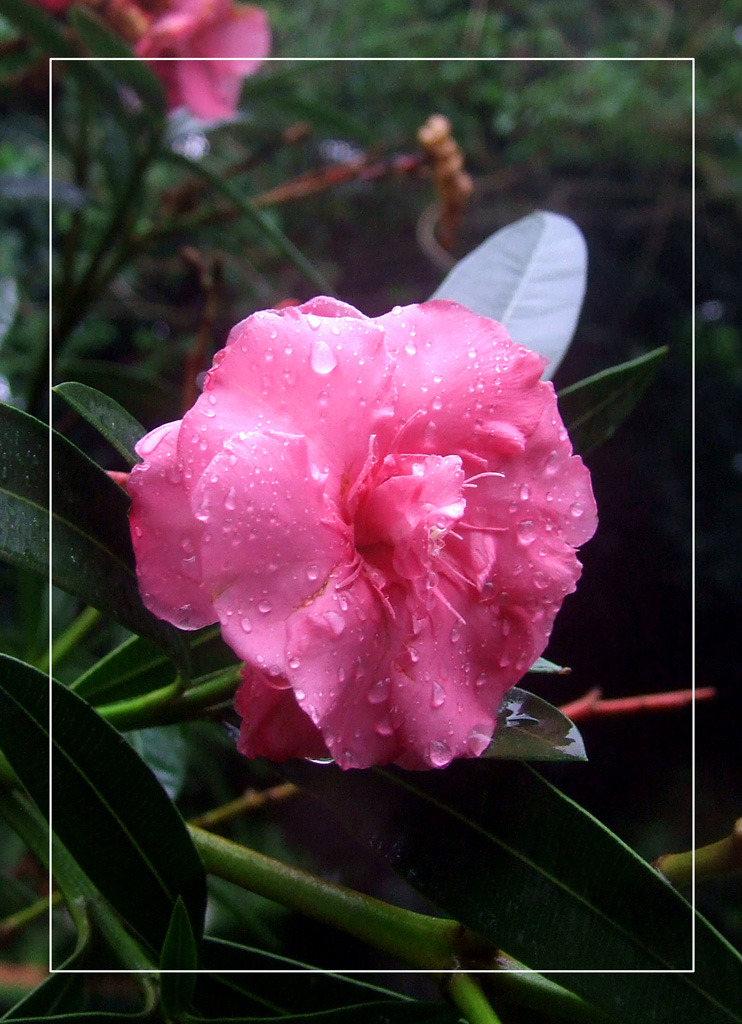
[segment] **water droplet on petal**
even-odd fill
[[[571,515],[575,518],[579,518],[583,515],[585,510],[583,505],[578,502],[574,502],[570,507],[570,511]]]
[[[537,533],[534,522],[531,520],[524,520],[519,523],[516,531],[518,539],[524,546],[530,545],[537,538]]]
[[[414,356],[417,351],[414,341],[410,339],[406,343],[404,347],[405,352],[410,356]]]
[[[527,484],[523,484],[520,489],[520,496],[521,500],[526,501],[530,496],[530,489]]]
[[[235,510],[236,506],[236,491],[234,487],[230,487],[230,488],[224,501],[224,507],[229,511]]]
[[[488,748],[490,741],[490,731],[486,725],[483,724],[474,726],[468,735],[465,742],[468,748],[474,756],[479,756]]]
[[[441,410],[443,403],[441,396],[436,396],[432,401],[431,405],[434,410],[437,411]]]
[[[272,605],[270,601],[265,599],[258,604],[258,609],[262,614],[266,614],[270,612],[272,608]]]
[[[532,579],[534,586],[541,590],[546,589],[548,583],[548,579],[544,573],[539,571],[534,573]]]
[[[369,689],[367,693],[367,699],[372,704],[378,704],[388,699],[391,687],[391,681],[389,677],[375,681]]]
[[[560,454],[556,451],[552,451],[547,458],[544,468],[547,475],[554,475],[559,467],[560,461]]]
[[[195,549],[192,540],[187,537],[181,541],[180,546],[183,552],[187,555],[192,555]]]
[[[483,686],[487,682],[488,678],[488,674],[486,672],[482,672],[475,678],[475,687],[479,688]]]
[[[394,731],[394,727],[389,714],[385,715],[374,723],[374,729],[378,735],[385,737],[392,735]]]
[[[450,639],[453,644],[456,644],[460,639],[461,634],[460,633],[459,627],[455,625],[451,630],[450,635]]]
[[[250,621],[247,617],[242,617],[240,623],[241,628],[244,632],[248,633],[252,631],[252,625]]]
[[[446,691],[438,682],[434,682],[433,684],[431,696],[431,707],[436,708],[442,706],[446,700]]]
[[[409,652],[410,660],[414,663],[418,662],[420,657],[419,652],[414,646],[409,646],[408,650]]]
[[[337,674],[338,682],[344,683],[346,678],[346,670],[342,667],[338,667]]]
[[[320,326],[321,322],[319,317],[314,314],[310,313],[307,317],[308,324],[312,330],[317,330]]]
[[[446,743],[442,741],[436,740],[431,743],[429,750],[429,756],[431,764],[436,767],[443,767],[450,763],[452,759],[452,754],[450,749]]]
[[[317,373],[321,375],[329,374],[337,365],[337,358],[335,354],[328,344],[321,339],[313,339],[310,358],[310,364],[312,369]]]
[[[291,656],[288,661],[289,668],[295,669],[299,668],[301,663],[299,658],[295,656]]]
[[[319,568],[316,564],[312,564],[307,567],[306,572],[307,577],[310,581],[314,581],[318,579],[319,575]]]
[[[345,620],[342,614],[333,610],[325,612],[324,618],[334,636],[338,636],[342,633],[345,627]]]

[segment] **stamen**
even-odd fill
[[[492,477],[496,477],[505,478],[505,473],[494,471],[489,471],[480,473],[468,478],[463,484],[462,487],[473,486],[475,481],[485,478]]]

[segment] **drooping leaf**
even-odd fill
[[[506,327],[514,341],[546,357],[551,362],[543,374],[547,380],[554,374],[570,343],[577,323],[585,291],[587,267],[587,247],[581,231],[569,218],[549,212],[538,211],[499,230],[455,265],[431,298],[453,300],[481,315],[498,321]]]
[[[187,746],[180,727],[176,726],[138,729],[127,733],[127,740],[156,777],[171,800],[175,800],[180,795],[185,781],[187,766]]]
[[[70,10],[69,19],[92,56],[101,58],[101,67],[113,80],[134,90],[148,106],[150,110],[159,113],[163,112],[165,103],[163,89],[158,79],[144,61],[132,59],[133,54],[120,37],[111,32],[103,21],[91,11],[78,6]]]
[[[387,769],[344,773],[332,766],[290,761],[281,768],[285,775],[321,798],[355,838],[364,842],[446,912],[534,970],[553,977],[621,1022],[657,1024],[726,1024],[742,1020],[742,959],[697,917],[697,961],[705,964],[704,972],[691,973],[692,908],[661,877],[608,830],[523,763],[478,761],[453,764],[444,771],[422,773]]]
[[[151,949],[160,951],[177,897],[182,896],[196,934],[200,934],[205,898],[205,873],[182,819],[155,777],[121,736],[71,691],[52,680],[51,686],[52,812],[54,830],[86,875]],[[46,810],[49,780],[47,755],[50,744],[48,678],[37,670],[5,656],[0,656],[0,748],[39,807]]]
[[[520,688],[514,686],[506,694],[498,713],[496,726],[492,741],[481,756],[488,758],[553,761],[570,760],[588,760],[578,727],[563,713],[543,699]]]
[[[558,397],[559,409],[570,436],[575,452],[586,455],[612,436],[617,428],[634,408],[659,369],[668,351],[667,346],[663,346],[636,358],[605,370],[561,390]]]
[[[55,386],[52,390],[59,395],[104,437],[125,459],[131,465],[135,465],[138,461],[133,445],[146,433],[145,428],[113,399],[98,390],[77,382],[66,382]]]
[[[401,1003],[406,1000],[391,991],[368,982],[364,979],[320,972],[308,964],[250,947],[212,937],[205,937],[202,944],[201,967],[197,982],[194,1004],[202,1012],[214,1012],[224,1017],[246,1012],[254,1015],[271,1012],[282,1014],[305,1012],[310,1013],[361,1002],[387,1001],[396,997]],[[291,985],[286,984],[286,971],[291,971]]]
[[[174,905],[172,915],[160,956],[160,966],[161,974],[160,983],[161,1003],[169,1019],[177,1019],[190,1010],[196,979],[194,972],[198,965],[198,950],[188,914],[180,895]]]

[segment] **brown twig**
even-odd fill
[[[294,797],[298,792],[298,788],[291,783],[283,783],[261,791],[249,789],[236,799],[190,820],[189,824],[209,830],[213,830],[243,814],[253,812],[271,804],[275,804]]]
[[[680,690],[603,700],[601,688],[593,688],[581,697],[567,704],[560,706],[559,710],[573,721],[584,721],[589,718],[614,716],[647,711],[662,711],[683,707],[695,701],[711,699],[717,695],[714,687],[705,688]]]
[[[418,139],[432,167],[433,177],[440,208],[438,231],[440,243],[446,249],[451,249],[464,209],[475,187],[472,178],[464,169],[464,154],[453,136],[451,122],[441,114],[433,114],[418,131]]]

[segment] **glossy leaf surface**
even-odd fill
[[[344,773],[332,766],[289,761],[283,773],[321,798],[355,838],[361,840],[445,912],[481,934],[531,968],[553,976],[554,981],[567,986],[621,1022],[655,1024],[721,1024],[742,1019],[742,959],[699,919],[696,943],[716,968],[700,973],[664,973],[691,970],[692,907],[647,864],[601,824],[523,763],[480,761],[458,762],[441,772],[405,772],[394,769]],[[659,973],[600,974],[607,971]]]
[[[546,357],[550,362],[544,373],[546,380],[553,376],[571,341],[578,319],[585,291],[587,268],[587,247],[581,232],[569,218],[549,212],[538,211],[499,230],[456,264],[431,298],[454,300],[481,315],[498,321],[506,327],[513,340]]]
[[[585,456],[610,437],[634,408],[666,357],[668,347],[661,347],[637,358],[607,369],[561,390],[558,397],[559,409],[570,436],[575,452]]]
[[[160,950],[178,894],[183,897],[196,933],[200,934],[205,898],[205,874],[183,821],[152,773],[119,734],[72,692],[52,680],[52,817],[54,830],[84,872],[151,949]],[[4,655],[0,660],[0,746],[17,774],[41,809],[46,810],[48,793],[47,754],[49,744],[47,676]]]
[[[133,466],[139,461],[134,451],[134,445],[146,432],[139,422],[114,400],[96,389],[77,382],[67,382],[58,385],[52,389],[89,423]]]
[[[558,709],[542,698],[514,686],[508,691],[498,712],[496,727],[491,743],[481,756],[487,758],[552,761],[571,760],[587,760],[584,744],[577,726]]]
[[[42,575],[47,572],[49,554],[48,477],[48,433],[45,425],[33,417],[11,406],[0,403],[0,430],[3,440],[0,462],[0,556],[13,564]]]

